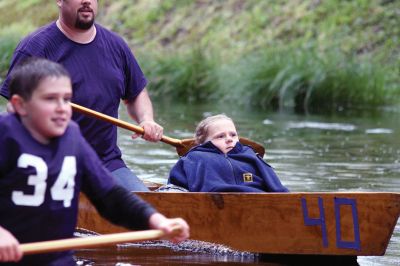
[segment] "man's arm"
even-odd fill
[[[141,93],[131,100],[126,100],[125,102],[129,115],[144,129],[144,133],[143,137],[145,140],[155,142],[160,140],[163,134],[163,127],[158,124],[154,121],[154,117],[152,104],[146,88],[141,91]],[[134,134],[131,138],[136,138],[140,135]]]

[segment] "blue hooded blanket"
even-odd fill
[[[271,167],[261,158],[257,155],[251,147],[243,145],[238,142],[233,149],[226,154],[223,153],[209,141],[192,149],[176,163],[170,172],[168,183],[176,185],[187,189],[192,192],[288,192],[289,190],[281,184],[279,179]]]

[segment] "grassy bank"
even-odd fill
[[[265,109],[293,109],[297,111],[332,111],[353,108],[374,108],[393,103],[399,93],[400,49],[400,5],[399,1],[382,0],[326,1],[310,0],[272,1],[254,0],[250,1],[236,0],[217,1],[163,0],[138,0],[133,3],[127,0],[111,1],[100,1],[102,11],[98,19],[108,27],[122,34],[131,46],[150,81],[149,89],[154,97],[167,98],[190,102],[197,101],[233,102],[238,105]],[[4,0],[0,5],[0,16],[7,12],[8,18],[1,16],[0,41],[0,69],[2,76],[13,43],[39,24],[43,24],[56,16],[57,10],[54,3],[42,0],[25,1],[12,11],[14,1]],[[17,11],[25,15],[23,21],[15,19]],[[40,6],[45,12],[32,12],[33,6]],[[17,30],[6,32],[10,25]]]
[[[17,44],[22,37],[36,29],[39,25],[44,25],[58,16],[58,10],[54,1],[32,0],[17,1],[7,0],[2,0],[0,3],[0,81],[3,79],[7,71],[12,53]]]

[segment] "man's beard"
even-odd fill
[[[94,25],[94,17],[89,21],[83,21],[78,18],[76,20],[75,27],[79,29],[86,30],[92,27],[93,23]]]

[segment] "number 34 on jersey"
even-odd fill
[[[29,175],[27,179],[27,186],[33,186],[33,194],[27,194],[22,191],[16,190],[12,191],[12,200],[16,205],[25,206],[40,206],[44,201],[47,187],[48,169],[46,162],[40,157],[33,155],[24,153],[18,158],[17,167],[21,168],[34,167],[37,174]],[[63,205],[67,208],[71,206],[71,203],[74,196],[75,179],[76,171],[76,160],[75,156],[66,156],[63,161],[61,169],[54,184],[50,190],[50,194],[53,200],[59,201],[63,201]]]

